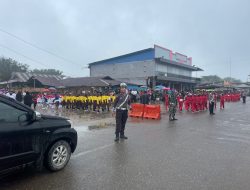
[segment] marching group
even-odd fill
[[[204,91],[205,92],[198,93],[196,94],[188,92],[186,94],[185,92],[179,93],[178,92],[170,94],[165,96],[165,105],[167,110],[169,108],[170,115],[175,115],[177,109],[181,112],[183,111],[183,107],[186,111],[191,111],[192,113],[209,110],[210,115],[214,115],[214,111],[217,107],[217,102],[220,102],[220,109],[224,109],[225,107],[225,102],[233,102],[240,101],[241,97],[243,98],[243,103],[245,103],[246,96],[244,92],[243,93],[237,92],[220,93],[218,92],[208,93]],[[174,116],[173,118],[170,118],[170,120],[175,120]]]
[[[63,108],[68,109],[81,109],[87,111],[93,111],[98,112],[103,111],[110,111],[110,108],[115,99],[115,95],[112,93],[109,94],[101,95],[94,95],[76,96],[63,96],[62,101],[61,103]]]
[[[176,97],[179,111],[183,111],[183,108],[187,111],[197,112],[207,110],[208,108],[208,104],[209,102],[213,102],[214,104],[214,109],[218,108],[217,107],[217,102],[220,102],[220,109],[224,109],[225,107],[225,102],[233,102],[240,101],[241,95],[239,92],[231,93],[225,93],[227,94],[219,93],[211,93],[209,94],[204,92],[204,93],[199,94],[195,94],[187,93],[184,97],[182,93],[178,93]],[[169,106],[169,99],[167,94],[165,97],[165,103],[167,109]]]

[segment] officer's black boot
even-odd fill
[[[119,135],[116,135],[115,139],[113,140],[116,142],[120,141],[119,140]]]
[[[120,135],[120,138],[125,140],[129,138],[124,135]]]

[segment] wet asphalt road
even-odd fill
[[[89,189],[94,190],[99,189],[112,190],[127,189],[129,190],[144,189],[205,190],[246,190],[250,189],[250,100],[245,105],[240,102],[226,104],[226,109],[221,111],[219,110],[215,111],[216,115],[211,116],[206,112],[198,113],[194,114],[190,113],[179,113],[177,116],[179,120],[174,122],[169,122],[165,113],[160,121],[136,119],[129,119],[126,132],[129,138],[127,141],[122,141],[118,143],[113,143],[114,133],[114,128],[110,128],[90,131],[83,127],[77,127],[79,138],[79,144],[68,165],[63,171],[55,173],[50,173],[45,170],[38,173],[30,169],[14,174],[5,178],[0,181],[0,189],[40,190],[53,189]]]

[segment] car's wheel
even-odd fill
[[[48,169],[52,171],[58,171],[64,168],[67,164],[70,158],[71,154],[71,148],[68,142],[64,141],[65,140],[60,140],[53,144],[52,146],[49,150],[46,156],[45,164]]]

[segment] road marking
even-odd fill
[[[220,137],[215,139],[219,140],[226,141],[230,142],[231,140],[231,142],[242,143],[250,144],[249,140],[248,139],[244,140],[246,139],[231,138],[226,138]]]
[[[101,150],[102,150],[114,145],[116,143],[111,143],[113,144],[108,144],[94,149],[85,151],[83,152],[81,152],[77,154],[72,155],[72,159],[74,159],[85,155],[91,153]]]

